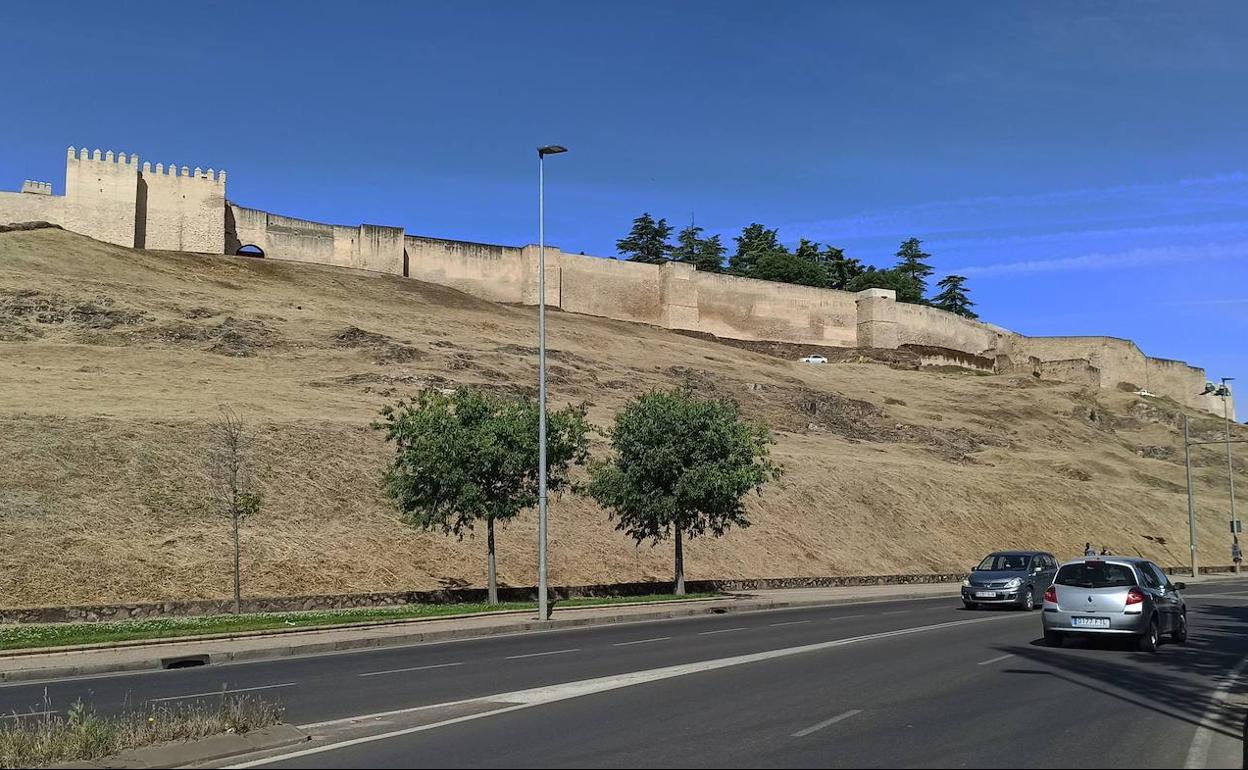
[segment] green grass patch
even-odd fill
[[[480,603],[442,604],[417,604],[392,607],[377,607],[336,610],[161,618],[83,623],[26,624],[0,627],[0,650],[10,650],[169,638],[209,634],[219,634],[278,629],[294,629],[318,626],[349,626],[355,624],[444,617],[453,615],[482,614],[536,609],[534,602],[506,602],[496,605]],[[705,593],[681,597],[669,594],[568,599],[557,602],[556,609],[691,599],[713,598],[719,594]]]
[[[97,714],[81,701],[76,701],[62,714],[49,703],[41,709],[48,713],[14,714],[0,722],[0,768],[27,768],[77,761],[90,761],[135,748],[176,741],[189,741],[225,733],[243,733],[279,724],[284,710],[278,705],[247,696],[223,696],[218,702],[206,701],[190,704],[156,705],[147,710],[107,716]]]

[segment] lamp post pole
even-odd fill
[[[1248,439],[1235,439],[1231,437],[1228,402],[1230,391],[1227,384],[1232,378],[1223,378],[1222,387],[1214,388],[1210,383],[1200,395],[1218,395],[1224,399],[1224,418],[1226,434],[1223,440],[1195,441],[1190,440],[1189,419],[1184,414],[1184,443],[1187,484],[1192,570],[1193,576],[1198,574],[1195,517],[1194,486],[1191,467],[1190,446],[1225,444],[1227,453],[1228,473],[1230,480],[1232,547],[1233,553],[1238,544],[1237,519],[1235,509],[1234,486],[1231,443],[1248,443]],[[1234,567],[1236,574],[1240,571],[1240,564],[1235,562]]]
[[[1230,506],[1230,514],[1232,533],[1232,543],[1233,547],[1238,544],[1238,540],[1234,474],[1232,455],[1232,445],[1229,414],[1230,387],[1228,383],[1234,378],[1225,378],[1221,379],[1220,394],[1222,398],[1224,407],[1224,421],[1226,436],[1226,445]],[[1240,573],[1240,562],[1234,562],[1234,573]]]
[[[544,159],[546,155],[566,152],[566,148],[556,145],[538,147],[539,163],[539,261],[538,270],[539,344],[538,348],[539,362],[539,465],[538,473],[539,517],[538,535],[539,543],[539,572],[538,589],[539,619],[545,621],[550,619],[550,609],[548,599],[548,576],[547,533],[548,523],[546,409],[546,342],[545,319],[546,293],[545,287],[546,277],[544,251]]]
[[[1186,474],[1187,484],[1190,543],[1191,572],[1193,578],[1198,577],[1199,573],[1197,547],[1197,534],[1195,516],[1195,506],[1190,453],[1190,441],[1189,418],[1185,413],[1184,418],[1184,441]]]

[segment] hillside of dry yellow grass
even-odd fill
[[[368,425],[382,405],[427,385],[477,384],[518,393],[535,390],[534,309],[487,303],[446,288],[385,275],[267,260],[149,252],[114,247],[55,229],[0,234],[0,606],[18,606],[227,596],[230,589],[228,522],[208,504],[205,426],[226,403],[254,426],[265,506],[244,530],[244,589],[251,595],[356,592],[484,583],[484,539],[457,540],[404,528],[377,489],[388,448]],[[1180,409],[1171,402],[1029,378],[904,370],[873,363],[838,363],[819,367],[645,326],[556,312],[549,315],[552,403],[588,401],[591,421],[603,427],[630,394],[687,381],[704,393],[736,398],[748,417],[772,424],[786,477],[749,505],[755,526],[688,547],[689,578],[904,573],[964,570],[990,548],[1037,547],[1072,556],[1088,541],[1176,566],[1188,558]],[[633,545],[587,500],[565,495],[552,504],[552,579],[557,585],[670,578],[670,549]],[[1204,562],[1228,561],[1225,465],[1216,447],[1195,452]],[[512,586],[535,582],[535,523],[530,514],[502,530],[499,577]],[[1203,415],[1193,422],[1198,434],[1216,438],[1221,422]]]

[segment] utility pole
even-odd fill
[[[1199,573],[1197,549],[1197,534],[1195,516],[1195,505],[1190,452],[1190,439],[1189,418],[1185,413],[1184,418],[1184,443],[1188,501],[1191,571],[1193,578],[1198,577]]]
[[[1190,440],[1189,418],[1184,414],[1184,444],[1187,481],[1188,504],[1193,577],[1197,572],[1197,557],[1195,515],[1194,486],[1191,467],[1190,446],[1225,444],[1228,458],[1228,472],[1231,476],[1231,523],[1233,552],[1238,543],[1238,520],[1235,513],[1234,502],[1234,489],[1231,444],[1248,443],[1248,439],[1233,439],[1230,433],[1229,408],[1223,411],[1226,425],[1226,435],[1223,440],[1201,441]],[[1221,389],[1214,389],[1210,384],[1201,395],[1220,395],[1225,399],[1229,394],[1229,388],[1224,383]],[[1234,568],[1236,573],[1240,572],[1239,564],[1235,563]]]
[[[544,159],[546,155],[567,152],[566,148],[558,145],[548,145],[539,148],[539,278],[538,282],[539,332],[539,531],[539,595],[538,600],[540,621],[550,620],[547,577],[548,573],[547,534],[548,521],[546,411],[546,349],[545,310],[546,304],[544,242]]]
[[[1238,545],[1238,522],[1236,511],[1234,472],[1232,457],[1232,442],[1229,415],[1230,387],[1228,383],[1234,378],[1222,377],[1219,393],[1223,401],[1224,411],[1224,421],[1226,436],[1226,445],[1232,538],[1232,548]],[[1234,573],[1240,573],[1240,562],[1234,561]]]

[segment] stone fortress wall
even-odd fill
[[[568,253],[546,247],[547,305],[568,311],[736,339],[842,347],[896,348],[907,346],[933,362],[977,361],[976,368],[1017,372],[1104,388],[1131,387],[1170,397],[1187,406],[1221,415],[1222,400],[1200,394],[1206,382],[1205,371],[1182,362],[1148,357],[1132,341],[1107,337],[1032,337],[928,307],[896,302],[893,291],[878,289],[852,293],[700,272],[685,263],[650,265]],[[225,199],[226,172],[139,162],[138,156],[68,149],[64,196],[54,195],[51,183],[26,180],[19,193],[0,192],[0,223],[41,220],[120,246],[217,254],[251,253],[271,258],[370,270],[445,285],[497,303],[538,304],[538,248],[493,245],[408,235],[403,228],[369,224],[353,226],[319,223],[240,206]]]

